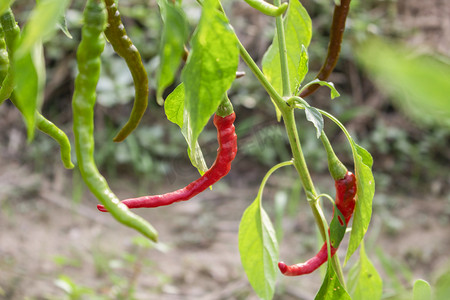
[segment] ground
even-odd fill
[[[186,203],[180,203],[164,208],[142,210],[138,212],[159,230],[161,245],[159,250],[139,246],[133,241],[138,234],[114,221],[108,214],[97,212],[95,200],[87,191],[81,203],[74,204],[67,192],[71,181],[69,172],[57,167],[53,176],[42,178],[25,167],[3,158],[0,162],[2,169],[0,177],[0,299],[62,299],[65,294],[60,276],[64,275],[79,288],[85,287],[109,299],[127,299],[132,293],[138,299],[257,299],[248,282],[240,263],[237,241],[240,216],[255,196],[258,188],[255,184],[248,185],[237,182],[236,173],[231,173],[224,183]],[[409,286],[416,277],[431,281],[448,263],[448,251],[450,244],[450,203],[443,199],[428,199],[390,195],[378,195],[375,199],[373,222],[366,242],[369,255],[374,261],[387,284],[388,292],[392,282],[389,271],[382,267],[381,257],[387,257],[391,265],[406,270],[398,279]],[[307,205],[303,203],[293,217],[286,217],[283,223],[284,233],[280,257],[291,263],[307,259],[317,249],[311,215]],[[297,278],[279,277],[276,299],[312,299],[321,284],[319,273]],[[270,180],[265,193],[265,202],[270,213],[274,193],[289,180],[281,174]],[[122,180],[113,186],[120,196],[133,194],[133,183]],[[161,191],[172,190],[184,182],[176,182],[160,187]],[[328,177],[317,180],[327,186]],[[132,291],[128,289],[130,285],[136,288]]]

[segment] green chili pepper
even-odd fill
[[[53,123],[47,119],[38,112],[36,114],[36,125],[39,130],[53,138],[60,145],[60,149],[61,159],[63,163],[66,168],[70,169],[75,168],[71,160],[71,146],[68,138],[66,134]]]
[[[7,50],[3,28],[0,23],[0,86],[1,86],[8,72],[9,66],[9,61],[8,52]]]
[[[3,29],[5,40],[6,45],[8,50],[8,58],[10,63],[13,59],[14,46],[15,40],[20,36],[20,29],[17,24],[15,20],[14,15],[11,9],[8,9],[0,18],[0,23]],[[2,83],[0,90],[0,105],[5,100],[9,98],[14,88],[14,77],[12,73],[11,68],[8,68],[8,72]]]
[[[149,91],[147,73],[143,65],[139,51],[133,44],[127,34],[114,0],[104,0],[108,15],[108,23],[104,33],[117,54],[124,58],[127,64],[133,78],[135,89],[135,98],[133,107],[128,121],[114,138],[114,142],[121,142],[137,127],[141,119],[144,114],[148,104],[148,97]]]
[[[93,135],[94,129],[94,107],[96,99],[96,88],[100,74],[101,63],[100,56],[103,51],[105,44],[102,34],[106,25],[106,14],[105,7],[102,1],[98,0],[88,0],[84,13],[84,24],[82,30],[82,39],[77,51],[77,61],[79,73],[76,78],[75,83],[75,89],[72,102],[73,114],[75,145],[76,153],[81,174],[84,180],[91,191],[106,208],[110,211],[114,218],[125,225],[135,229],[153,241],[157,241],[157,232],[151,225],[141,218],[133,213],[123,204],[119,204],[119,200],[109,187],[105,179],[98,170],[94,158],[94,139]]]
[[[275,6],[262,0],[245,0],[250,6],[269,16],[275,17],[279,16],[285,12],[289,4],[285,3],[284,3],[279,6]]]

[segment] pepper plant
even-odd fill
[[[120,18],[120,2],[109,0],[87,0],[83,14],[82,38],[77,50],[77,64],[78,70],[72,104],[74,133],[77,165],[86,184],[100,202],[99,209],[110,213],[118,221],[136,230],[156,243],[158,239],[157,231],[149,222],[131,212],[129,208],[156,207],[190,199],[216,182],[228,173],[237,150],[233,122],[236,117],[227,92],[238,76],[238,63],[241,58],[251,71],[267,94],[266,101],[271,101],[279,121],[284,123],[293,159],[275,165],[266,174],[254,200],[243,214],[239,230],[239,248],[242,265],[255,292],[261,299],[273,299],[276,281],[282,274],[296,276],[313,272],[323,263],[327,263],[327,270],[315,299],[380,299],[382,291],[381,279],[365,253],[363,241],[370,222],[375,185],[371,169],[373,161],[369,152],[357,144],[343,124],[334,116],[308,102],[308,96],[322,86],[331,90],[330,99],[340,96],[332,83],[327,81],[338,59],[350,0],[336,1],[328,51],[321,69],[312,82],[304,82],[308,69],[308,48],[312,34],[311,18],[299,0],[284,2],[274,0],[273,5],[261,0],[245,0],[258,12],[275,18],[275,36],[262,61],[262,69],[257,65],[235,33],[219,0],[198,0],[201,16],[194,32],[190,35],[187,19],[181,1],[158,0],[163,26],[160,47],[160,64],[155,77],[146,75],[139,52],[128,35]],[[147,108],[148,80],[156,81],[157,102],[163,104],[168,120],[178,125],[186,141],[190,160],[202,176],[191,184],[172,193],[119,200],[98,170],[94,158],[94,109],[97,83],[100,75],[100,57],[106,41],[105,36],[118,54],[124,58],[133,76],[136,92],[134,106],[128,121],[113,141],[121,142],[135,129]],[[40,112],[45,84],[44,41],[54,38],[57,28],[61,29],[71,38],[64,17],[71,0],[39,0],[25,23],[20,29],[14,18],[14,0],[1,1],[0,54],[0,104],[8,98],[21,111],[26,125],[29,141],[33,140],[35,128],[43,131],[60,143],[62,162],[71,169],[70,142],[66,135],[42,116]],[[264,208],[263,191],[269,175],[285,165],[296,169],[316,224],[324,243],[322,248],[316,256],[304,263],[290,266],[279,261],[279,244],[275,230]],[[306,118],[314,126],[303,130],[315,130],[326,150],[329,169],[336,186],[336,200],[326,194],[319,194],[312,180],[303,152],[296,122],[297,118]],[[326,136],[324,117],[329,119],[344,132],[353,156],[354,175],[339,160]],[[216,163],[208,170],[197,139],[213,114],[218,133],[219,147]],[[359,257],[346,279],[336,252],[347,231],[350,237],[344,260],[345,264],[359,248]],[[330,200],[334,208],[333,218],[328,222],[323,212],[321,199]],[[181,83],[163,100],[164,91],[178,79]],[[177,77],[179,67],[182,66],[181,77]]]

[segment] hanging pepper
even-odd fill
[[[107,25],[105,30],[105,34],[108,40],[117,54],[124,58],[133,78],[135,89],[135,98],[133,107],[128,121],[114,138],[114,142],[121,142],[137,127],[141,119],[144,114],[148,104],[148,97],[149,91],[147,73],[142,62],[140,54],[138,50],[133,44],[131,40],[128,36],[124,26],[121,20],[120,14],[117,8],[114,0],[104,0],[107,11]]]
[[[146,196],[128,199],[121,201],[125,205],[130,208],[140,208],[144,207],[148,208],[169,205],[175,202],[188,200],[202,192],[228,174],[231,168],[231,164],[236,155],[237,149],[237,138],[234,125],[235,117],[235,113],[225,109],[223,112],[219,106],[219,110],[214,117],[214,124],[217,129],[217,134],[219,146],[217,156],[215,161],[211,168],[205,172],[202,176],[185,187],[170,193],[159,195]],[[98,205],[97,208],[103,212],[107,211],[103,205]],[[222,113],[226,115],[224,117],[217,115]]]
[[[342,179],[335,181],[336,194],[336,198],[335,202],[336,206],[345,218],[345,224],[348,224],[352,216],[355,205],[356,185],[356,180],[354,174],[348,171]],[[283,262],[279,262],[278,266],[282,274],[288,276],[297,276],[311,273],[320,267],[324,263],[326,262],[328,257],[327,245],[325,242],[324,244],[317,254],[306,262],[289,266]],[[331,246],[331,257],[337,252],[337,246],[335,247]],[[335,212],[333,210],[333,217]]]
[[[341,220],[339,214],[338,216],[339,224],[346,227],[352,216],[356,202],[355,198],[357,189],[356,179],[353,173],[347,170],[347,169],[338,158],[334,152],[332,147],[324,131],[321,133],[321,139],[326,151],[329,171],[335,181],[336,198],[335,201],[336,208],[341,212],[345,220]],[[328,257],[327,244],[325,242],[317,254],[312,258],[303,263],[288,266],[283,262],[279,262],[278,266],[282,274],[288,276],[297,276],[311,273],[320,267],[324,263],[327,261]],[[340,243],[331,246],[330,252],[332,257],[336,252]],[[333,217],[336,215],[333,207]]]
[[[82,30],[82,39],[77,52],[78,74],[75,81],[75,89],[72,102],[73,114],[73,124],[76,153],[81,174],[85,182],[90,190],[105,207],[110,211],[114,218],[123,224],[135,229],[153,241],[157,241],[157,233],[153,227],[143,219],[133,213],[124,205],[119,203],[119,200],[109,187],[105,179],[98,171],[94,158],[94,107],[96,99],[96,88],[100,74],[101,63],[100,56],[103,51],[105,44],[102,34],[106,25],[106,12],[103,2],[99,0],[88,0],[84,13],[84,24]]]
[[[14,44],[16,40],[20,35],[20,29],[15,20],[14,14],[9,7],[3,14],[0,18],[0,23],[3,29],[4,35],[4,39],[6,44],[9,63],[10,64],[13,60]],[[14,76],[12,73],[12,69],[9,65],[7,75],[3,80],[0,90],[0,105],[5,100],[9,98],[14,88]]]
[[[9,60],[8,53],[5,40],[5,35],[3,29],[3,28],[0,23],[0,88],[2,85],[3,81],[7,75],[9,67]]]

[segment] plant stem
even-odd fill
[[[282,15],[276,17],[276,31],[278,39],[278,44],[280,56],[280,63],[282,80],[283,96],[287,97],[291,95],[290,83],[289,78],[289,72],[287,60],[287,54],[285,37],[283,19]],[[280,0],[274,0],[274,6],[278,6],[282,5]]]
[[[288,136],[291,148],[292,153],[294,158],[294,165],[296,168],[300,178],[316,222],[318,226],[323,239],[325,240],[326,236],[325,234],[325,230],[321,221],[320,214],[315,205],[317,196],[313,183],[308,170],[301,146],[298,134],[294,116],[294,109],[289,107],[284,107],[282,108],[278,107],[282,114]]]
[[[289,140],[294,160],[293,161],[300,178],[317,225],[324,241],[326,241],[326,231],[321,220],[320,211],[316,206],[317,200],[316,192],[305,161],[300,142],[294,116],[294,108],[287,105],[286,101],[282,98],[268,81],[262,72],[236,36],[240,52],[241,57],[251,70],[261,84],[271,97],[282,114]],[[332,259],[335,271],[342,284],[345,285],[345,283],[341,267],[336,255]],[[285,70],[282,71],[283,76],[288,78],[283,80],[283,94],[290,94],[289,79],[286,62],[284,65]],[[283,42],[279,42],[280,52],[285,54],[280,56],[280,61],[283,69],[283,56],[287,62],[284,39],[284,31],[282,28]],[[280,5],[279,0],[275,0]],[[285,47],[282,52],[281,47]]]
[[[286,103],[274,88],[268,81],[265,76],[259,68],[245,48],[236,36],[241,56],[244,61],[251,70],[258,80],[262,85],[269,95],[275,102],[279,106],[281,106]]]

